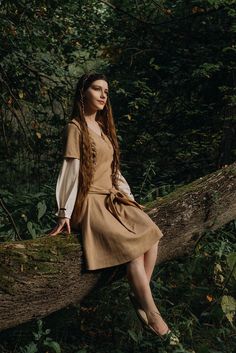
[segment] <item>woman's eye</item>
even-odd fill
[[[96,90],[100,90],[100,88],[95,87],[94,89]],[[103,92],[107,95],[108,95],[108,92]]]

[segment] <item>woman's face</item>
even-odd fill
[[[108,84],[105,80],[99,79],[101,80],[96,80],[92,82],[88,89],[85,91],[84,96],[84,104],[86,108],[93,111],[102,110],[104,107],[107,101],[108,95]]]

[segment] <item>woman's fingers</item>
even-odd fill
[[[69,234],[71,233],[70,220],[71,219],[65,218],[61,219],[60,217],[59,222],[57,225],[48,235],[53,236],[58,235],[56,234],[60,233],[64,226],[66,226],[67,233]]]
[[[53,235],[57,229],[58,227],[57,226],[53,228],[50,233],[47,234],[49,235]]]
[[[59,228],[55,228],[52,230],[53,231],[48,234],[48,235],[52,236],[56,235],[61,231],[57,229]]]
[[[65,223],[67,224],[67,229],[68,233],[71,233],[70,221],[69,220]]]
[[[71,233],[70,225],[70,221],[71,220],[67,219],[66,224],[67,232],[66,237],[69,238],[69,234]]]
[[[64,225],[64,223],[62,224],[60,224],[55,227],[49,234],[50,235],[56,235],[60,232]]]

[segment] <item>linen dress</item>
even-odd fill
[[[72,229],[81,230],[83,247],[88,270],[94,270],[123,264],[141,255],[153,246],[164,235],[159,228],[143,210],[141,205],[135,201],[127,182],[119,170],[119,187],[117,190],[112,184],[112,163],[114,150],[112,144],[107,136],[102,132],[101,136],[89,127],[88,130],[96,145],[96,163],[94,177],[85,200],[79,217],[76,221],[71,223]],[[57,190],[58,216],[70,217],[76,198],[80,157],[79,140],[80,142],[80,126],[77,120],[73,119],[67,124],[66,131],[66,137],[64,147],[64,163],[57,182]],[[71,162],[70,173],[70,185],[67,185],[68,173],[66,178],[65,164],[69,157]],[[63,184],[69,191],[67,198],[63,197]],[[64,206],[68,200],[70,197],[70,213]],[[63,166],[64,168],[64,179],[62,180]]]

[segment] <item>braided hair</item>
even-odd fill
[[[94,140],[88,130],[88,126],[85,118],[84,105],[84,93],[89,88],[93,81],[98,80],[104,80],[108,83],[107,77],[103,74],[97,73],[90,73],[88,74],[84,74],[80,77],[76,86],[71,116],[71,119],[75,119],[79,123],[80,129],[80,162],[79,179],[77,196],[75,206],[71,218],[72,224],[77,222],[78,218],[80,215],[82,207],[90,187],[93,181],[97,159],[96,145]],[[118,189],[118,171],[120,167],[120,151],[113,116],[111,105],[109,97],[107,97],[106,104],[102,110],[98,110],[95,119],[100,126],[103,132],[107,135],[113,146],[114,152],[112,164],[112,173],[111,177],[113,186]]]

